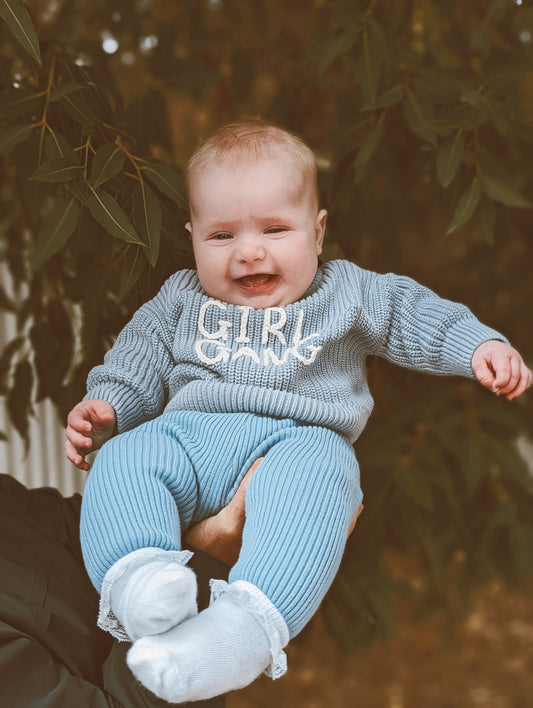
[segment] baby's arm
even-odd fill
[[[90,400],[84,400],[77,404],[70,412],[67,419],[65,450],[68,459],[81,470],[88,471],[90,466],[85,460],[86,455],[98,449],[113,435],[115,430],[116,416],[113,407],[104,400],[94,399]]]
[[[532,371],[527,367],[518,351],[504,342],[496,340],[488,340],[478,346],[473,355],[471,364],[473,372],[480,383],[498,395],[505,395],[509,401],[523,393],[532,384]]]

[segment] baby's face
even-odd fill
[[[190,188],[191,220],[187,227],[191,234],[198,275],[202,287],[210,297],[233,304],[250,306],[256,309],[287,305],[299,299],[309,287],[315,275],[324,235],[326,212],[317,210],[315,193],[310,179],[303,177],[292,161],[281,156],[251,164],[208,164],[192,178]]]

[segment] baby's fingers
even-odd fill
[[[497,359],[494,363],[495,373],[495,377],[493,385],[493,389],[496,393],[506,395],[512,392],[515,388],[520,378],[520,367],[521,361],[518,357],[512,356],[504,356]]]
[[[75,448],[80,451],[84,450],[88,452],[92,449],[94,443],[92,439],[89,435],[83,433],[69,425],[66,430],[66,435],[67,439],[73,446]]]
[[[519,376],[516,384],[514,388],[505,395],[508,400],[512,400],[519,396],[523,393],[532,385],[533,375],[530,369],[526,366],[524,362],[521,362]]]
[[[88,471],[90,467],[82,455],[80,455],[78,451],[70,441],[68,438],[65,442],[65,451],[67,459],[80,469],[84,471]]]

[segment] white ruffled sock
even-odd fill
[[[102,601],[106,595],[106,602],[101,602],[99,625],[119,638],[134,641],[142,637],[163,633],[197,613],[197,583],[195,573],[184,565],[191,555],[187,552],[176,552],[151,549],[143,549],[127,556],[112,567],[106,576],[107,582],[103,581],[107,591],[102,593]],[[110,628],[113,619],[115,626]]]
[[[211,605],[203,612],[165,633],[137,640],[128,652],[127,663],[138,680],[157,696],[171,703],[178,703],[207,699],[246,686],[264,672],[275,679],[286,672],[286,656],[283,650],[289,639],[287,625],[278,611],[266,596],[255,586],[245,581],[237,581],[229,585],[222,581],[214,581]]]

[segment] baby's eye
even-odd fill
[[[216,240],[221,240],[221,241],[225,240],[229,240],[233,237],[230,233],[226,232],[222,232],[214,235],[213,238]]]
[[[271,227],[273,228],[269,228],[267,231],[268,234],[276,234],[283,233],[286,229],[283,227]]]

